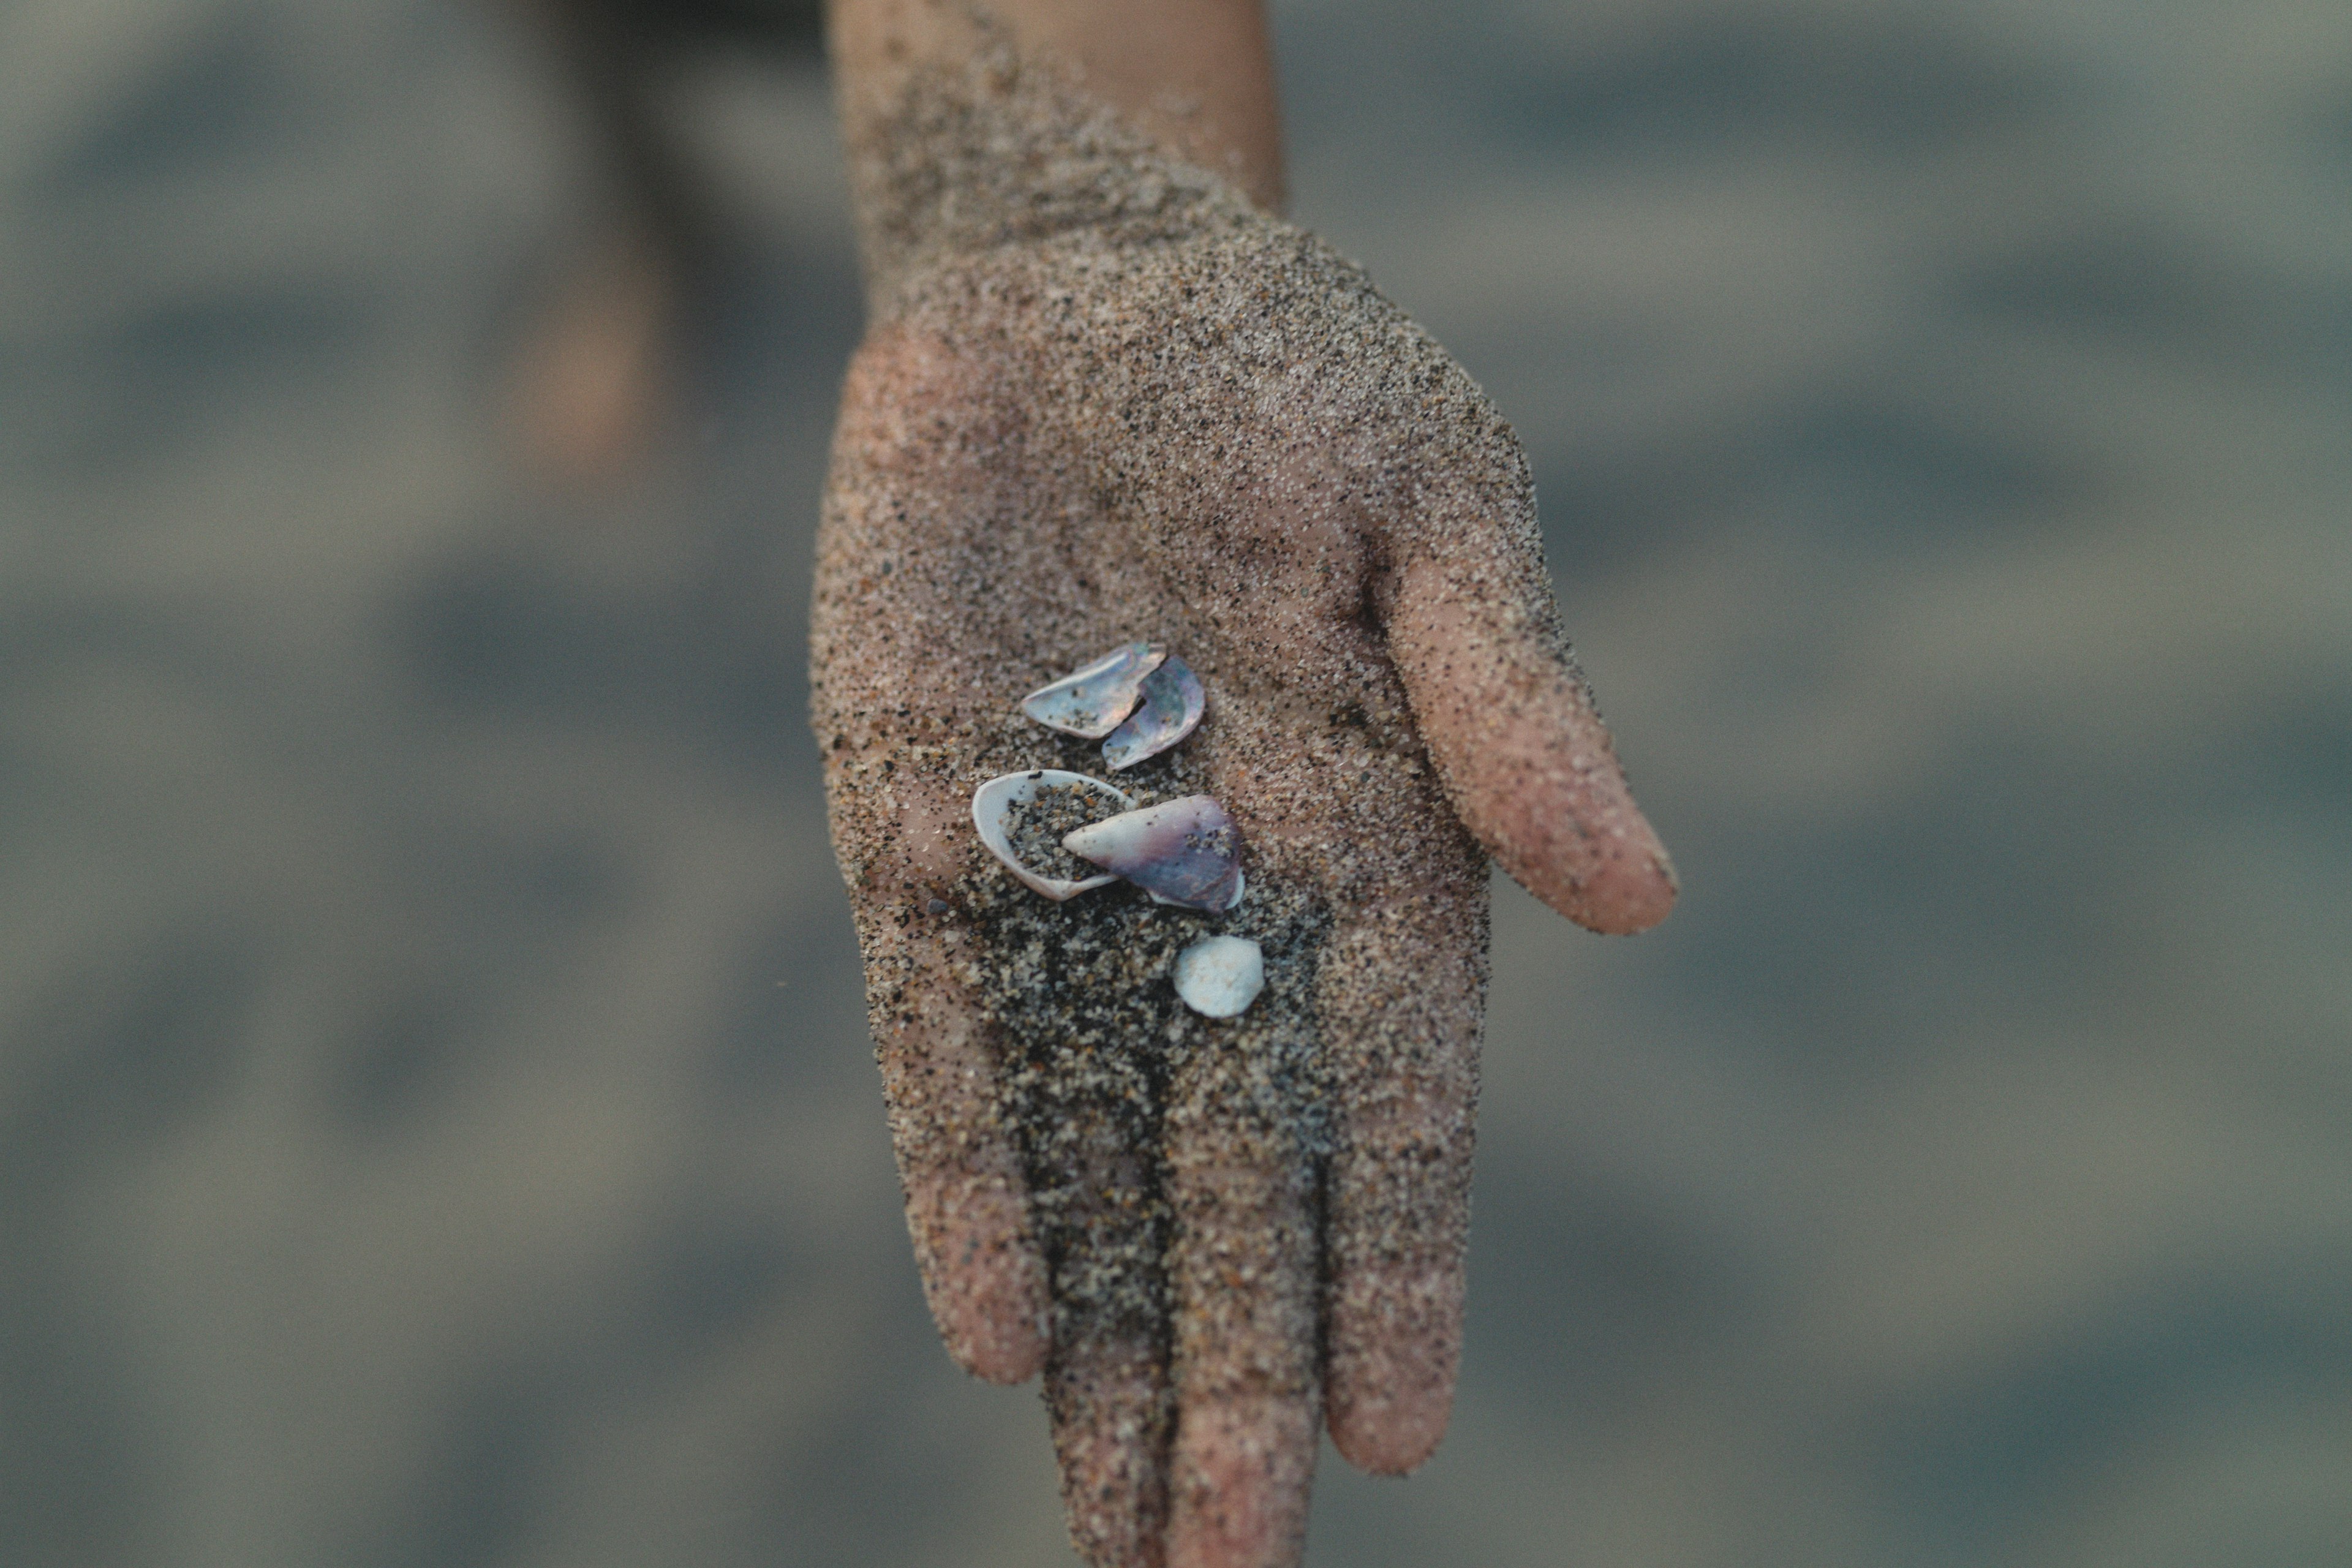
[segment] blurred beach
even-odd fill
[[[1324,1454],[1308,1563],[1650,1568],[2326,1568],[2352,1555],[2352,8],[2302,0],[1800,0],[1284,4],[1276,5],[1297,217],[1356,258],[1466,363],[1528,441],[1567,621],[1685,891],[1667,925],[1630,942],[1586,936],[1500,883],[1465,1362],[1452,1435],[1421,1474],[1375,1482]],[[449,0],[16,0],[0,29],[0,1562],[45,1568],[593,1568],[651,1564],[989,1568],[1070,1562],[1037,1395],[968,1381],[937,1346],[908,1254],[804,710],[807,574],[833,402],[861,308],[824,73],[814,55],[709,45],[664,61],[658,82],[715,223],[649,456],[608,483],[553,484],[516,458],[511,384],[548,300],[611,225],[613,176],[544,41],[518,9]]]

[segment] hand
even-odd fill
[[[1486,851],[1552,907],[1596,931],[1633,932],[1664,917],[1675,886],[1557,629],[1524,457],[1507,426],[1444,352],[1319,242],[1142,149],[1117,147],[1063,179],[1079,196],[1006,218],[988,243],[937,244],[891,268],[845,389],[818,563],[814,697],[838,853],[853,894],[896,1149],[926,1293],[951,1354],[977,1375],[1012,1383],[1044,1369],[1074,1540],[1095,1564],[1276,1565],[1297,1561],[1319,1415],[1349,1461],[1388,1474],[1416,1466],[1442,1436],[1455,1377],[1486,926]],[[1055,736],[1019,715],[1020,696],[1122,641],[1166,642],[1201,676],[1209,716],[1191,740],[1115,781],[1145,799],[1213,794],[1244,830],[1249,893],[1222,919],[1157,907],[1123,885],[1053,904],[1015,883],[977,844],[968,802],[987,777],[1045,765],[1109,777],[1092,744]],[[1242,1018],[1218,1024],[1186,1012],[1165,978],[1174,951],[1211,928],[1255,935],[1267,953],[1267,991]]]

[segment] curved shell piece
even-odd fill
[[[1136,708],[1143,683],[1169,656],[1165,646],[1138,642],[1125,645],[1068,676],[1030,693],[1021,700],[1022,711],[1034,721],[1058,731],[1093,740],[1108,735]]]
[[[1023,865],[1013,850],[1004,818],[1010,806],[1032,798],[1042,787],[1078,785],[1131,810],[1134,799],[1113,786],[1081,774],[1056,770],[1035,770],[996,777],[981,785],[972,798],[972,817],[982,842],[1021,882],[1056,902],[1118,879],[1111,874],[1068,880],[1044,876]]]
[[[1262,952],[1255,941],[1231,935],[1214,935],[1191,944],[1179,954],[1174,966],[1174,986],[1182,1002],[1195,1012],[1213,1018],[1230,1018],[1246,1010],[1262,991],[1265,980]]]
[[[1160,902],[1219,913],[1238,904],[1244,887],[1239,831],[1226,812],[1209,795],[1194,795],[1137,810],[1131,810],[1077,829],[1064,837],[1064,848],[1143,888]]]
[[[1201,681],[1180,657],[1171,654],[1142,681],[1139,690],[1140,705],[1104,742],[1103,756],[1112,771],[1123,770],[1177,745],[1197,727],[1204,712],[1205,700]]]

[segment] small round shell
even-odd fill
[[[1057,770],[1037,770],[998,776],[981,785],[972,798],[972,817],[982,842],[1022,883],[1056,902],[1118,879],[1110,873],[1070,881],[1044,876],[1023,865],[1013,851],[1004,819],[1011,805],[1033,798],[1040,789],[1051,786],[1080,786],[1126,809],[1133,809],[1134,800],[1118,788],[1087,776]]]
[[[1179,954],[1174,966],[1174,984],[1181,999],[1195,1012],[1213,1018],[1230,1018],[1246,1010],[1262,991],[1265,981],[1262,952],[1255,941],[1230,935],[1216,935],[1191,944]]]

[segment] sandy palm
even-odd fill
[[[1524,458],[1506,425],[1437,346],[1312,237],[1214,193],[1120,227],[1076,227],[929,267],[900,287],[853,364],[838,434],[817,589],[815,721],[826,755],[835,841],[853,890],[908,1210],[932,1310],[957,1360],[1000,1382],[1045,1370],[1074,1534],[1097,1563],[1278,1563],[1296,1558],[1318,1414],[1349,1459],[1381,1472],[1411,1468],[1442,1436],[1456,1364],[1486,921],[1484,848],[1552,907],[1599,931],[1642,930],[1671,906],[1672,870],[1635,807],[1556,626]],[[1214,1025],[1183,1012],[1164,978],[1174,947],[1220,922],[1156,908],[1123,886],[1054,905],[1015,885],[977,846],[967,802],[987,776],[1046,764],[1108,776],[1088,744],[1052,735],[1017,714],[1022,693],[1135,637],[1176,647],[1209,690],[1209,719],[1181,749],[1119,778],[1143,796],[1213,794],[1245,832],[1251,892],[1231,921],[1266,946],[1269,992],[1243,1019]]]

